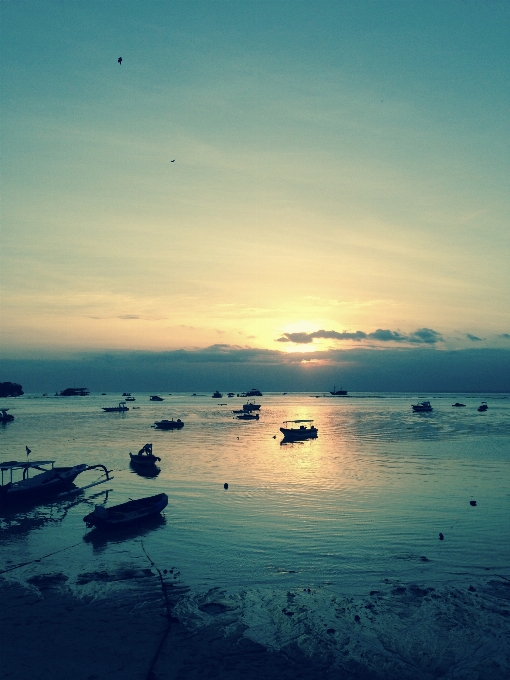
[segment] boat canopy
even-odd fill
[[[3,463],[0,463],[0,470],[26,469],[43,465],[47,465],[51,464],[52,466],[56,462],[51,460],[52,461],[29,461],[25,462],[15,461],[7,461]]]
[[[283,420],[284,424],[289,423],[298,423],[309,422],[313,422],[313,420],[307,419],[299,419],[297,420],[292,420],[284,421]]]

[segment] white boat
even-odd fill
[[[417,404],[412,404],[412,408],[414,412],[431,412],[433,409],[431,405],[430,401],[424,401]]]
[[[0,463],[0,505],[18,501],[32,501],[42,497],[64,495],[69,492],[76,492],[82,490],[78,488],[72,489],[74,481],[78,475],[88,470],[99,468],[104,471],[105,479],[81,488],[87,488],[111,479],[109,472],[105,466],[100,464],[91,466],[84,464],[66,467],[54,467],[55,461],[49,461],[9,461]],[[30,477],[30,471],[38,471],[35,475]]]
[[[306,439],[317,438],[318,434],[318,429],[313,425],[308,426],[304,425],[300,425],[296,428],[288,427],[280,427],[280,430],[283,434],[285,439],[290,440],[302,440]],[[300,424],[301,423],[313,423],[313,420],[303,419],[297,419],[299,420],[284,421],[283,425],[287,425],[290,423]]]

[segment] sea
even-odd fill
[[[493,679],[508,673],[508,642],[510,562],[510,394],[449,394],[355,393],[336,398],[327,393],[266,393],[254,400],[260,405],[260,420],[238,421],[233,412],[247,401],[241,396],[213,399],[211,393],[161,394],[162,401],[151,401],[148,393],[134,393],[126,413],[105,413],[101,407],[117,405],[124,397],[113,393],[74,397],[27,395],[1,402],[15,418],[0,427],[0,460],[56,460],[56,465],[103,464],[111,471],[111,480],[71,496],[20,510],[0,510],[0,571],[4,577],[27,584],[37,573],[66,573],[67,585],[80,593],[80,575],[135,565],[149,567],[148,560],[175,575],[184,590],[176,614],[192,628],[205,625],[208,614],[203,602],[236,602],[249,638],[271,649],[283,649],[293,638],[310,657],[317,653],[324,637],[331,641],[342,630],[346,633],[337,646],[338,664],[347,647],[354,656],[358,645],[359,662],[370,667],[369,653],[411,655],[419,641],[424,664],[456,645],[455,660],[434,677],[477,677],[484,658],[494,659]],[[163,492],[170,497],[159,521],[110,535],[86,528],[82,518],[97,505],[110,506]],[[310,419],[318,429],[317,439],[287,444],[280,431],[284,421]],[[129,456],[149,442],[160,459],[158,474],[144,477],[131,467]],[[185,424],[181,430],[159,431],[152,424],[163,419],[180,418]],[[111,585],[97,579],[87,583],[88,595],[99,597]],[[99,479],[98,469],[80,475],[75,483],[83,487]],[[433,412],[413,413],[412,404],[431,400]],[[477,411],[482,401],[488,404],[487,412]]]

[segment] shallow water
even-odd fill
[[[24,459],[27,444],[33,460],[55,460],[58,464],[103,463],[113,470],[114,479],[77,496],[17,512],[0,512],[0,572],[25,562],[30,564],[8,572],[8,576],[25,582],[39,572],[68,574],[70,587],[80,584],[79,574],[129,565],[147,566],[145,551],[156,564],[173,569],[180,582],[191,588],[189,598],[181,604],[180,616],[192,620],[204,595],[216,588],[233,599],[243,598],[243,618],[254,639],[276,647],[276,623],[267,624],[270,608],[291,590],[313,595],[311,609],[325,611],[323,597],[365,597],[383,587],[414,584],[436,589],[463,588],[497,574],[510,578],[510,476],[510,398],[506,395],[353,395],[345,399],[307,394],[267,395],[256,400],[262,404],[259,421],[237,422],[231,411],[244,403],[242,398],[214,400],[209,396],[164,395],[164,402],[150,402],[148,394],[135,394],[137,407],[124,414],[103,413],[100,407],[117,404],[119,395],[61,398],[26,395],[7,403],[16,419],[0,428],[0,460]],[[82,519],[96,503],[115,504],[163,491],[169,495],[169,504],[160,522],[106,537],[86,529]],[[313,418],[319,430],[318,440],[282,445],[279,429],[284,419]],[[162,459],[158,477],[141,477],[129,467],[129,455],[147,442],[152,442],[154,453]],[[155,419],[179,417],[186,423],[180,431],[158,431],[150,428]],[[435,411],[428,414],[413,414],[411,404],[430,397]],[[96,580],[85,586],[95,595],[108,585]],[[78,478],[80,485],[93,481],[97,473],[89,472]],[[486,414],[476,411],[482,399],[490,405]],[[466,404],[466,408],[451,408],[456,400]]]

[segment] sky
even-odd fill
[[[340,378],[344,367],[406,357],[420,374],[425,361],[443,362],[460,352],[477,386],[479,358],[490,356],[505,374],[510,350],[510,255],[508,219],[510,203],[510,3],[497,1],[347,1],[140,2],[136,1],[71,3],[4,0],[0,5],[2,74],[1,249],[1,373],[10,381],[36,362],[81,361],[85,357],[123,356],[131,367],[145,365],[148,351],[159,359],[184,351],[191,382],[198,379],[192,368],[205,353],[245,367],[244,380],[268,357],[267,381],[290,364],[302,365],[321,382]]]

